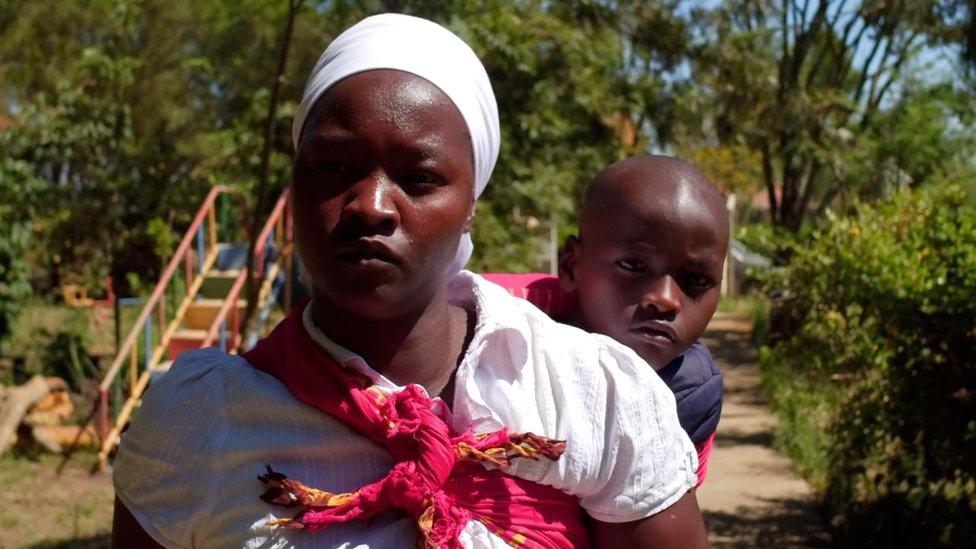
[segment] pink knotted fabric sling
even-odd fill
[[[271,334],[243,356],[250,364],[282,381],[299,400],[331,416],[386,448],[396,463],[387,475],[350,493],[337,494],[306,486],[269,467],[267,473],[258,478],[268,486],[261,498],[270,503],[298,510],[296,517],[273,521],[281,527],[313,531],[351,520],[366,520],[394,507],[414,517],[420,532],[418,545],[429,548],[438,547],[460,548],[458,536],[469,520],[477,520],[512,546],[554,548],[589,546],[578,499],[552,487],[511,476],[499,470],[513,459],[558,459],[566,444],[529,433],[513,434],[504,429],[478,436],[469,431],[453,435],[445,421],[431,410],[432,401],[414,384],[395,394],[384,394],[364,376],[341,366],[310,337],[302,324],[301,308],[295,309]]]

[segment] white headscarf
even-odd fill
[[[435,85],[449,97],[462,115],[470,135],[473,151],[475,186],[475,198],[480,196],[487,184],[499,154],[500,136],[497,106],[487,73],[473,50],[450,30],[428,20],[399,14],[383,14],[366,18],[340,34],[327,48],[317,62],[309,78],[292,126],[293,143],[297,149],[305,121],[314,104],[332,85],[353,74],[376,69],[394,69],[420,76]],[[466,264],[473,250],[470,235],[466,233],[462,235],[451,272],[457,272]]]

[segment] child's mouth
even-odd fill
[[[673,330],[668,326],[663,323],[656,321],[652,321],[632,327],[630,331],[635,334],[642,340],[655,346],[664,347],[673,344],[677,338]]]

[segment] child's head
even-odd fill
[[[665,156],[639,156],[615,163],[598,174],[587,190],[580,214],[579,236],[567,239],[560,256],[560,279],[564,289],[577,292],[579,302],[578,325],[591,331],[607,335],[630,347],[658,370],[686,350],[703,332],[716,308],[729,236],[729,225],[723,197],[693,165]]]

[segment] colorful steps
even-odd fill
[[[216,299],[223,299],[229,294],[232,287],[239,274],[240,270],[234,269],[235,270],[215,271],[211,271],[204,279],[198,294],[201,298]]]
[[[191,303],[184,316],[182,327],[192,330],[209,330],[216,319],[224,303],[224,299],[199,299]],[[246,309],[246,301],[242,299],[238,299],[236,305],[238,309],[238,314],[243,315]],[[234,315],[232,310],[229,315],[228,320]]]

